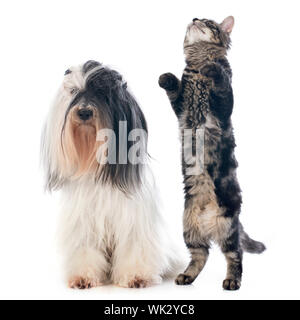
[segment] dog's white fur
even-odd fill
[[[108,274],[111,273],[111,279],[114,284],[127,287],[136,279],[141,279],[150,284],[159,283],[163,275],[170,271],[171,253],[168,249],[167,239],[163,236],[166,231],[161,229],[163,225],[156,202],[152,187],[145,185],[139,193],[130,198],[117,189],[112,190],[109,186],[96,186],[91,182],[89,177],[85,177],[77,181],[69,184],[63,188],[64,202],[60,233],[66,261],[68,278],[81,277],[91,279],[100,283],[105,283],[108,278]],[[112,252],[111,262],[108,261]]]
[[[150,169],[146,165],[142,186],[133,194],[127,194],[114,187],[95,182],[93,175],[87,172],[78,177],[72,178],[72,168],[66,156],[62,150],[61,139],[61,132],[66,112],[71,101],[74,90],[83,89],[85,85],[85,79],[82,75],[81,67],[72,68],[72,73],[67,74],[48,117],[45,129],[42,152],[44,161],[50,177],[55,176],[58,182],[57,186],[62,189],[63,200],[59,236],[65,259],[66,275],[70,287],[90,287],[104,284],[108,282],[124,287],[141,287],[160,283],[163,277],[176,273],[178,258],[171,246],[164,223],[159,211],[157,197]]]

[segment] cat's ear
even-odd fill
[[[221,24],[221,27],[223,31],[229,34],[232,32],[234,25],[234,17],[232,16],[230,16],[225,19],[224,20]]]

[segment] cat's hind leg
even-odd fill
[[[214,218],[217,213],[217,206],[215,196],[213,183],[210,177],[206,173],[199,176],[186,176],[185,181],[186,200],[185,204],[184,221],[184,238],[186,245],[190,252],[191,256],[191,261],[185,272],[177,277],[176,282],[179,285],[184,285],[191,284],[197,277],[203,269],[208,258],[211,238],[211,231],[214,226]]]
[[[227,276],[223,283],[223,288],[226,290],[237,290],[241,287],[242,271],[242,262],[243,250],[241,244],[241,238],[239,216],[241,209],[242,198],[241,197],[241,190],[233,170],[233,174],[228,176],[222,177],[216,184],[216,193],[224,217],[227,221],[228,227],[220,233],[217,241],[227,261]],[[232,163],[234,163],[234,159],[231,159]],[[228,171],[233,168],[228,167]]]
[[[196,230],[189,230],[184,233],[185,242],[190,252],[191,256],[191,260],[187,268],[184,273],[180,274],[174,282],[178,285],[187,285],[192,284],[201,272],[205,265],[209,255],[209,244],[204,241],[199,241]]]
[[[220,246],[222,251],[225,256],[227,263],[227,274],[226,278],[223,282],[223,288],[226,290],[237,290],[241,287],[242,272],[243,270],[242,265],[243,251],[240,245],[239,232],[238,227],[233,224],[230,235],[225,239],[220,242]]]

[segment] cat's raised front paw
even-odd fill
[[[164,89],[167,90],[177,90],[178,88],[178,81],[176,77],[171,73],[164,73],[166,74],[162,74],[159,79],[159,86]]]
[[[235,290],[239,290],[241,286],[241,281],[232,279],[225,279],[223,283],[223,286],[224,290],[235,291]]]
[[[200,73],[204,76],[211,79],[216,79],[220,77],[222,73],[222,70],[220,66],[214,63],[210,63],[201,68]]]

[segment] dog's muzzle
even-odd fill
[[[93,111],[90,109],[82,109],[78,110],[77,114],[79,118],[83,121],[86,121],[92,118],[93,116]]]

